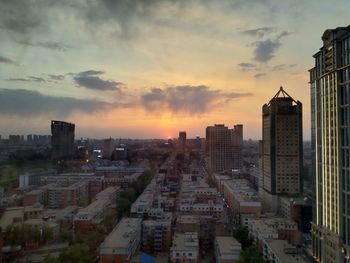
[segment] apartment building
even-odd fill
[[[199,248],[198,233],[194,232],[188,232],[184,233],[175,233],[173,237],[173,242],[172,246],[170,250],[170,259],[171,263],[199,263]]]
[[[86,234],[90,231],[94,229],[100,223],[101,223],[104,218],[107,208],[108,210],[108,206],[111,202],[109,200],[103,199],[97,199],[89,205],[84,208],[79,209],[78,213],[74,216],[74,233],[79,234]]]
[[[63,208],[70,205],[77,205],[84,204],[88,203],[88,186],[87,182],[79,182],[66,186],[52,186],[48,188],[48,207],[51,208]]]
[[[240,253],[242,248],[241,249],[241,244],[234,238],[230,236],[217,236],[215,239],[214,254],[215,252],[215,262],[218,263],[235,263],[239,262]]]
[[[130,263],[133,256],[138,253],[141,241],[142,219],[140,218],[128,218],[124,217],[106,238],[100,246],[100,263]]]
[[[206,128],[206,148],[209,159],[209,167],[211,171],[220,171],[236,169],[241,169],[242,165],[242,157],[243,135],[243,125],[235,125],[233,129],[230,129],[223,124],[215,124],[214,126],[210,126]]]
[[[147,220],[143,221],[142,226],[142,248],[144,252],[152,254],[154,253],[165,252],[169,251],[171,244],[172,240],[171,225],[171,219],[169,220]]]

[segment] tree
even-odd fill
[[[241,252],[239,260],[239,263],[265,263],[265,261],[262,256],[259,252],[256,247],[252,246],[249,246]]]
[[[96,256],[97,256],[96,250],[103,241],[104,239],[105,238],[103,229],[99,228],[97,228],[89,232],[84,238],[84,242],[89,248],[90,254]]]
[[[70,263],[91,263],[95,261],[95,260],[91,255],[89,252],[89,248],[88,245],[84,244],[74,244],[66,250],[61,253],[59,257],[59,262]]]
[[[246,228],[238,226],[238,227],[235,228],[233,232],[233,236],[241,243],[242,247],[242,249],[244,249],[252,245],[252,240],[249,235],[249,230]]]
[[[44,243],[44,244],[51,240],[53,237],[53,229],[47,226],[43,226],[45,227],[42,230],[42,243]]]
[[[60,236],[59,236],[61,241],[65,242],[69,241],[67,242],[72,243],[73,239],[73,235],[71,230],[64,230],[60,232]]]
[[[5,231],[5,238],[10,245],[14,246],[15,245],[20,245],[25,247],[26,243],[33,242],[39,242],[40,240],[40,232],[38,228],[34,226],[25,224],[21,225],[16,225],[12,224],[7,227]]]
[[[45,256],[43,262],[44,263],[60,263],[60,262],[59,258],[54,257],[49,254]]]
[[[111,231],[115,226],[117,218],[117,211],[109,211],[104,218],[103,222],[102,223],[105,228],[105,229],[107,233],[111,232]]]
[[[214,178],[211,176],[207,176],[205,180],[207,184],[211,187],[216,187],[216,184]]]

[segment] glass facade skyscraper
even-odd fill
[[[350,262],[350,134],[350,80],[349,76],[350,66],[350,26],[325,31],[322,37],[323,45],[314,56],[316,66],[310,70],[312,137],[312,144],[314,155],[314,181],[315,193],[313,222],[312,226],[313,246],[313,256],[317,262],[337,263]]]

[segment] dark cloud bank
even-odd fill
[[[252,93],[238,93],[234,92],[228,93],[218,90],[211,90],[206,86],[192,86],[187,85],[183,86],[175,86],[163,88],[154,88],[144,94],[137,97],[131,102],[119,103],[109,103],[98,100],[90,99],[81,99],[70,97],[55,97],[42,94],[36,91],[21,89],[0,89],[0,113],[25,117],[30,116],[53,115],[61,117],[65,117],[74,112],[77,111],[89,114],[101,111],[109,110],[117,108],[142,108],[148,111],[160,114],[165,110],[169,111],[175,114],[180,113],[199,115],[204,114],[219,106],[242,97],[252,96]]]
[[[17,63],[11,59],[0,55],[0,63],[4,64],[17,65]]]
[[[251,96],[251,93],[235,93],[237,92],[228,93],[218,90],[212,90],[208,87],[203,85],[199,86],[192,86],[187,85],[183,86],[174,86],[161,89],[159,88],[154,88],[141,96],[141,102],[145,109],[151,111],[162,109],[167,109],[174,113],[188,113],[200,115],[209,111],[214,107],[229,102],[229,101],[243,97]]]
[[[98,111],[106,110],[113,107],[117,107],[120,105],[111,104],[96,100],[80,99],[69,97],[56,97],[44,95],[39,92],[21,89],[14,90],[8,89],[0,89],[0,113],[25,117],[32,116],[38,116],[51,114],[62,117],[67,116],[75,111],[80,111],[86,113],[92,113]]]
[[[82,72],[81,72],[77,74],[73,77],[77,85],[83,87],[90,89],[99,90],[120,90],[124,85],[123,83],[114,81],[112,80],[104,80],[99,77],[101,75],[105,72],[102,71],[90,70]]]

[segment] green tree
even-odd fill
[[[214,178],[211,176],[207,176],[205,179],[206,183],[211,187],[216,187],[216,184]]]
[[[104,218],[103,222],[102,223],[107,233],[111,232],[111,230],[115,227],[117,218],[117,211],[109,211]]]
[[[19,245],[24,246],[29,242],[39,242],[40,240],[40,232],[38,228],[34,226],[25,224],[21,225],[17,225],[13,224],[8,226],[5,230],[5,238],[10,245]]]
[[[45,256],[43,262],[44,263],[60,263],[60,262],[59,258],[54,257],[49,254]]]
[[[242,247],[242,249],[244,249],[252,245],[252,240],[249,235],[249,230],[246,228],[238,226],[238,227],[235,228],[233,232],[233,236],[241,243]]]
[[[91,263],[95,261],[95,258],[90,255],[88,245],[84,244],[75,244],[71,246],[66,250],[60,254],[59,258],[59,262],[70,263]]]
[[[44,226],[43,230],[42,228],[42,243],[46,244],[49,241],[53,238],[53,229],[47,226]]]
[[[63,230],[62,232],[61,230],[59,237],[62,242],[65,242],[69,241],[67,242],[72,243],[73,239],[73,235],[71,230]]]
[[[97,227],[97,228],[89,232],[84,238],[84,242],[89,248],[90,254],[93,255],[97,256],[97,249],[99,246],[103,241],[105,237],[104,232],[102,228]]]
[[[239,263],[265,263],[265,261],[262,256],[259,252],[256,247],[252,246],[249,246],[241,252],[239,260]]]

